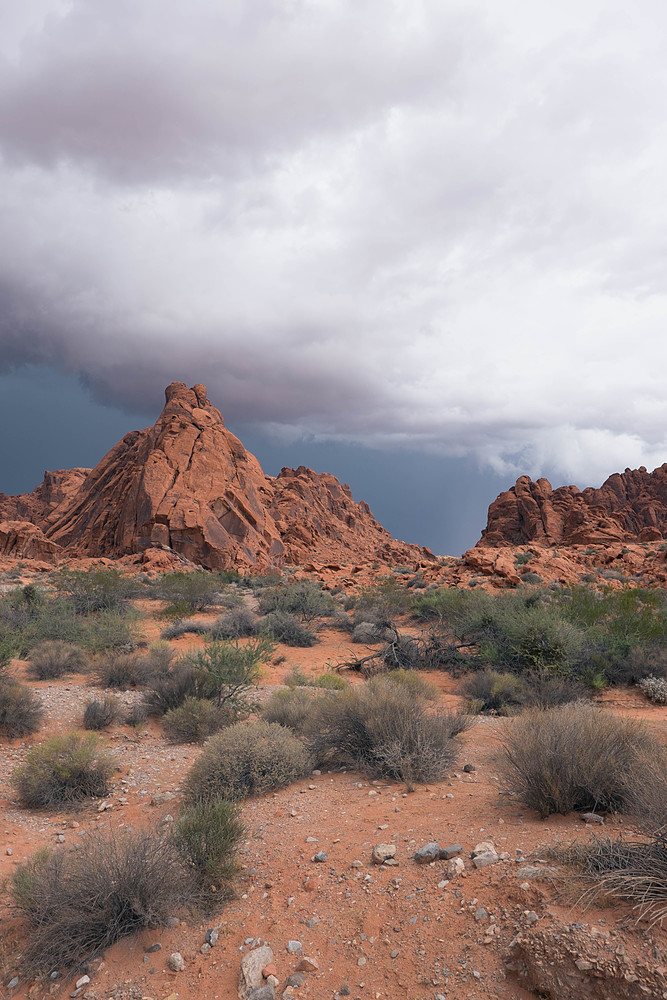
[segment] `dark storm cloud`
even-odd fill
[[[497,472],[555,470],[588,483],[625,464],[657,464],[666,458],[667,288],[664,185],[667,155],[665,44],[667,10],[655,1],[631,11],[617,0],[470,2],[447,0],[188,0],[28,0],[0,15],[0,367],[42,361],[80,375],[102,400],[152,414],[167,381],[204,381],[228,419],[254,425],[284,442],[306,439],[469,456]]]

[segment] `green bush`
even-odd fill
[[[63,597],[48,598],[40,592],[28,600],[23,590],[17,589],[0,597],[0,643],[11,650],[12,655],[25,657],[39,643],[49,640],[59,640],[94,651],[132,644],[128,612],[109,610],[87,615],[78,613],[72,601]]]
[[[390,671],[383,675],[384,680],[388,683],[397,685],[410,691],[412,695],[418,698],[423,698],[429,701],[435,701],[438,697],[438,690],[436,686],[423,678],[420,674],[414,671],[399,668]]]
[[[183,784],[185,800],[191,804],[219,799],[234,800],[284,787],[307,773],[310,767],[310,757],[303,743],[288,730],[279,725],[258,721],[253,723],[237,723],[219,732],[211,738],[187,775]]]
[[[229,884],[238,867],[237,848],[245,833],[238,807],[233,803],[219,798],[209,802],[200,802],[180,814],[172,829],[172,839],[184,864],[194,875],[197,882],[202,889],[207,890],[213,885],[219,890],[229,889]]]
[[[59,678],[67,673],[74,673],[83,671],[86,666],[86,658],[80,648],[60,640],[43,641],[33,648],[28,657],[30,675],[40,680]]]
[[[76,967],[101,954],[123,936],[163,924],[191,901],[196,891],[195,882],[180,858],[176,844],[166,837],[151,831],[88,833],[73,852],[43,850],[16,867],[10,878],[8,887],[11,900],[18,911],[28,922],[30,929],[22,942],[23,964],[30,973]]]
[[[524,803],[544,816],[554,813],[566,814],[574,810],[607,810],[621,808],[628,797],[628,787],[642,780],[643,761],[652,754],[660,755],[660,747],[639,722],[610,715],[599,709],[576,702],[545,711],[531,710],[507,723],[504,738],[505,769],[509,783]]]
[[[322,590],[320,585],[310,581],[302,580],[262,591],[259,598],[260,611],[265,615],[274,612],[283,612],[294,616],[304,623],[310,623],[320,618],[327,617],[334,613],[336,609],[333,599],[329,593]]]
[[[257,682],[261,663],[266,662],[271,656],[275,648],[274,644],[266,637],[257,637],[242,644],[237,641],[219,641],[210,643],[204,650],[192,655],[191,660],[201,681],[203,696],[213,698],[219,706],[224,706],[237,714],[249,711],[251,707],[247,694]]]
[[[313,631],[302,624],[294,614],[278,610],[267,615],[262,624],[276,641],[280,642],[293,647],[310,647],[316,644],[318,640],[317,635]]]
[[[83,724],[84,729],[100,731],[111,725],[119,719],[121,712],[121,705],[114,696],[106,695],[101,698],[92,700],[87,703],[84,711]]]
[[[405,686],[377,678],[364,685],[356,686],[318,699],[307,721],[306,735],[315,759],[321,764],[334,764],[356,768],[374,776],[404,781],[410,790],[416,782],[436,780],[452,767],[457,755],[457,748],[454,738],[471,725],[468,718],[443,712],[435,713],[428,710],[424,699],[416,696]]]
[[[300,735],[304,732],[307,720],[313,707],[313,694],[301,687],[296,687],[292,689],[276,691],[266,703],[262,710],[262,716],[267,723],[274,723],[285,727]]]
[[[129,600],[141,592],[143,586],[137,577],[124,575],[116,568],[103,568],[86,571],[65,569],[54,575],[52,581],[57,591],[66,597],[73,606],[77,614],[88,614],[101,611],[121,611],[126,608]]]
[[[165,574],[157,579],[152,585],[153,595],[166,600],[173,604],[184,604],[192,611],[203,611],[211,605],[222,603],[229,607],[231,602],[240,603],[241,599],[236,592],[227,590],[229,579],[226,573],[213,573],[203,570],[190,572],[176,572]]]
[[[170,741],[176,743],[198,743],[203,742],[216,732],[233,721],[231,712],[208,701],[187,696],[181,705],[166,712],[163,718],[163,725],[165,733]]]
[[[25,685],[10,677],[0,676],[0,733],[10,738],[22,737],[37,731],[41,722],[43,711],[39,697]]]
[[[81,735],[76,732],[52,737],[28,751],[25,763],[17,768],[12,774],[11,781],[22,805],[31,808],[41,808],[76,803],[90,797],[104,796],[107,792],[108,782],[114,768],[110,759],[99,746],[97,739],[93,734]]]

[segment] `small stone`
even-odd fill
[[[185,962],[180,952],[174,952],[169,957],[167,964],[170,970],[177,972],[181,972],[185,970]]]
[[[326,851],[319,851],[313,856],[311,860],[316,863],[323,863],[327,861],[328,856]]]
[[[493,852],[495,854],[495,845],[490,841],[486,842],[481,842],[477,844],[474,848],[471,853],[471,858],[475,858],[476,856]]]
[[[211,945],[206,942],[202,945],[200,950],[201,954],[206,954],[211,951]]]
[[[148,954],[154,953],[160,951],[162,947],[161,943],[156,942],[144,948],[145,952]]]
[[[306,928],[312,929],[319,923],[319,919],[316,915],[306,921]]]
[[[600,815],[593,812],[589,812],[580,814],[580,819],[588,824],[595,824],[604,825],[604,817]]]
[[[8,989],[13,989],[17,987],[19,983],[19,978],[18,976],[14,976],[7,985]]]
[[[293,973],[287,978],[286,982],[286,986],[289,987],[300,988],[307,980],[306,974],[301,973]]]
[[[350,988],[347,984],[343,984],[340,989],[339,992],[341,996],[349,996],[351,992]]]
[[[306,843],[317,843],[317,838],[310,836],[306,838]]]
[[[174,816],[168,813],[161,820],[161,825],[166,825],[170,824],[174,822]]]
[[[491,851],[476,855],[473,859],[473,865],[477,869],[492,865],[498,862],[500,859],[498,855],[495,851]]]
[[[56,838],[58,843],[64,843],[66,838],[64,834],[58,834],[57,838]]]
[[[273,975],[269,975],[266,981],[267,985],[273,988],[277,987],[280,981],[277,976]]]
[[[539,920],[539,915],[534,911],[530,910],[528,911],[524,911],[525,920],[528,925],[532,925]]]
[[[275,996],[273,984],[272,985],[267,982],[261,986],[254,988],[249,992],[247,994],[247,1000],[274,1000]]]
[[[360,967],[364,966],[367,962],[367,958],[363,956],[358,959],[357,964]]]
[[[297,965],[295,971],[298,972],[315,972],[319,971],[319,965],[314,957],[308,957],[304,956]]]
[[[475,771],[476,767],[473,765],[469,763],[468,763],[463,766],[463,771],[466,773],[471,773]]]
[[[475,913],[474,919],[479,922],[484,921],[488,919],[488,911],[483,907],[479,907]]]
[[[396,846],[392,844],[381,843],[374,846],[371,857],[373,864],[379,865],[385,863],[389,859],[394,859],[396,852]]]
[[[216,944],[219,938],[219,932],[216,928],[211,928],[206,931],[205,937],[205,941],[212,946]]]
[[[79,989],[87,985],[91,982],[89,975],[84,975],[77,980],[75,985],[77,989]]]
[[[301,952],[303,947],[301,942],[297,940],[289,940],[286,947],[289,954],[295,954]]]
[[[6,850],[6,854],[7,856],[11,856],[13,855],[13,851],[11,848],[7,848]]]
[[[462,845],[458,843],[454,843],[442,848],[440,848],[439,855],[440,860],[448,860],[464,851]]]
[[[438,842],[430,842],[417,850],[414,855],[414,859],[417,864],[427,864],[438,859],[440,850]]]
[[[395,858],[387,858],[385,862],[384,861],[384,865],[389,866],[397,866],[399,865],[399,861]]]
[[[268,945],[263,945],[248,952],[241,961],[239,984],[239,997],[249,998],[255,996],[255,991],[264,988],[264,978],[262,974],[262,970],[272,964],[274,957],[272,949]],[[267,986],[267,996],[273,996],[273,990],[272,986]]]
[[[152,796],[151,801],[151,806],[160,806],[165,804],[171,801],[175,798],[175,794],[171,792],[157,792]]]
[[[390,957],[393,959],[397,958],[400,953],[399,949],[395,949],[390,952]]]
[[[263,978],[268,980],[271,977],[277,978],[277,969],[274,963],[270,963],[262,969],[262,974]]]
[[[459,857],[448,860],[446,872],[449,879],[453,878],[462,873],[465,869],[465,865],[463,859]]]

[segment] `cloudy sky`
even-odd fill
[[[0,8],[0,490],[32,489],[47,465],[90,464],[125,431],[155,419],[168,381],[205,382],[230,425],[259,455],[269,472],[300,461],[339,474],[393,532],[443,551],[458,551],[477,540],[488,501],[523,472],[594,486],[615,470],[667,461],[667,197],[667,6],[655,0],[629,5],[616,0],[206,0],[23,0]]]

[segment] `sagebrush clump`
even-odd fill
[[[84,653],[78,646],[58,640],[42,641],[30,651],[28,658],[30,675],[35,678],[41,680],[58,678],[68,673],[82,672],[86,666],[86,659]]]
[[[181,705],[168,711],[163,718],[163,728],[168,739],[175,743],[198,743],[203,742],[216,732],[233,721],[233,715],[230,711],[207,700],[187,697]]]
[[[11,677],[0,676],[0,733],[10,738],[26,736],[37,731],[41,723],[43,712],[40,698],[25,685]]]
[[[83,727],[87,730],[103,730],[118,720],[121,714],[121,705],[116,697],[109,695],[104,695],[103,697],[89,701],[86,705],[83,718]]]
[[[17,768],[10,778],[21,804],[29,808],[43,808],[80,802],[87,798],[103,796],[107,793],[109,779],[115,767],[93,733],[82,735],[75,732],[51,737],[28,752],[25,763]]]
[[[185,799],[190,804],[218,799],[236,800],[286,786],[306,774],[311,766],[310,756],[303,743],[284,726],[259,721],[252,723],[237,723],[221,731],[211,738],[187,775],[183,784]]]

